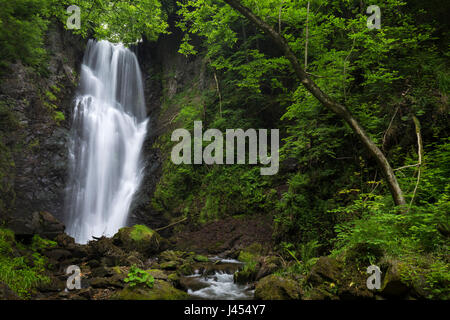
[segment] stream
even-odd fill
[[[184,277],[182,280],[187,288],[187,293],[190,295],[192,299],[207,300],[251,300],[254,296],[254,290],[250,284],[244,285],[234,283],[234,273],[242,269],[243,265],[241,262],[231,259],[223,259],[216,257],[210,258],[211,263],[209,267],[202,270],[196,270],[194,274]]]

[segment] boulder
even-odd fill
[[[160,268],[164,270],[176,270],[179,265],[180,264],[176,261],[168,261],[160,264]]]
[[[126,227],[122,228],[114,235],[113,239],[113,243],[127,251],[135,250],[147,256],[149,255],[156,254],[164,249],[166,242],[158,233],[143,225],[136,225],[132,227]]]
[[[44,255],[51,259],[51,260],[58,261],[58,262],[61,261],[65,260],[71,257],[72,256],[70,251],[64,249],[60,249],[56,248],[57,249],[52,249],[45,252]]]
[[[339,279],[342,272],[342,267],[340,263],[335,259],[327,256],[323,256],[318,259],[316,263],[311,269],[307,277],[307,282],[313,285],[318,285],[324,282],[328,282],[337,283]]]
[[[93,268],[97,267],[101,264],[108,266],[114,266],[120,264],[125,264],[125,262],[127,255],[122,249],[118,247],[113,244],[113,240],[105,237],[102,237],[97,240],[91,241],[87,244],[88,264]],[[98,265],[96,262],[93,261],[98,261]]]
[[[145,271],[150,274],[155,279],[162,280],[166,280],[168,279],[168,275],[164,272],[162,270],[156,269],[150,269]]]
[[[273,256],[267,256],[262,259],[261,267],[260,267],[256,276],[256,280],[260,280],[260,279],[273,273],[279,268],[280,264],[279,257]]]
[[[33,235],[37,234],[42,237],[54,240],[58,235],[64,234],[65,226],[52,215],[48,212],[43,211],[41,212],[34,212],[31,217],[31,220],[16,219],[10,222],[8,227],[13,230],[18,240],[30,241]]]
[[[0,300],[19,300],[20,298],[9,286],[1,282],[0,283]]]
[[[182,277],[179,279],[179,283],[180,287],[186,291],[189,289],[193,291],[195,291],[200,290],[209,286],[211,286],[207,283],[203,282],[197,277]]]
[[[37,286],[37,290],[42,293],[45,292],[45,293],[52,292],[59,292],[63,291],[66,287],[66,282],[56,277],[50,277],[48,282],[42,282]]]
[[[127,285],[124,289],[117,292],[111,296],[111,300],[185,300],[189,298],[186,292],[177,289],[167,281],[159,280],[155,279],[154,283],[153,288],[149,288],[143,285],[139,285],[132,287]]]
[[[383,280],[380,291],[381,295],[388,298],[404,298],[411,289],[401,280],[400,270],[401,266],[400,262],[396,261],[389,261],[388,263],[389,265]]]
[[[255,291],[255,299],[260,300],[296,300],[301,299],[302,295],[301,289],[299,284],[294,280],[275,275],[270,275],[263,278],[256,284]]]
[[[117,276],[109,277],[100,277],[94,278],[90,281],[90,285],[94,288],[112,288],[110,287],[117,288],[123,288],[124,286],[123,277],[120,277],[116,275]]]
[[[234,273],[234,282],[238,284],[247,284],[251,282],[255,281],[255,273],[253,270],[245,269]]]

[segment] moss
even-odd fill
[[[194,255],[194,260],[198,262],[209,262],[209,261],[208,257],[201,255],[196,255],[195,257]]]
[[[130,234],[131,239],[135,240],[136,241],[140,241],[151,238],[154,234],[154,231],[147,227],[143,225],[136,225],[132,227]]]
[[[300,286],[296,281],[278,276],[274,275],[269,275],[259,281],[255,288],[255,298],[263,300],[281,300],[296,299],[300,299],[302,295]]]
[[[113,267],[112,268],[112,269],[114,273],[119,275],[123,274],[123,273],[120,267],[119,266],[115,266]]]
[[[47,239],[42,238],[38,235],[34,235],[32,241],[31,248],[36,251],[37,250],[41,250],[49,248],[56,247],[57,246],[57,242]]]
[[[168,261],[160,264],[160,268],[166,270],[175,270],[177,268],[178,264],[178,262],[176,261]]]
[[[145,271],[150,274],[154,279],[167,280],[168,278],[168,277],[164,271],[157,269],[150,269]]]
[[[58,99],[57,98],[51,91],[47,91],[46,90],[45,95],[49,101],[54,102]]]
[[[132,227],[127,227],[121,228],[118,232],[113,238],[113,243],[116,245],[121,246],[125,249],[130,251],[135,250],[141,253],[146,254],[153,254],[159,252],[163,240],[158,233],[152,230],[145,226],[141,225],[136,225]]]
[[[177,270],[178,274],[183,275],[189,275],[193,274],[195,270],[194,271],[194,266],[190,263],[184,263],[184,264],[180,266]]]
[[[178,274],[174,273],[173,273],[168,276],[168,280],[169,280],[174,283],[178,283],[180,279],[180,276]]]
[[[169,283],[165,281],[160,280],[156,280],[152,289],[147,288],[143,286],[137,286],[133,288],[128,286],[122,290],[114,294],[111,298],[113,300],[181,300],[188,299],[187,293],[182,291],[175,288]]]

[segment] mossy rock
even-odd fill
[[[342,274],[342,266],[341,262],[334,258],[324,256],[320,257],[312,268],[307,277],[307,282],[313,285],[319,285],[325,282],[338,283],[341,278]]]
[[[179,262],[175,261],[168,261],[160,264],[160,268],[164,270],[176,270],[179,264]]]
[[[185,263],[178,268],[177,271],[179,275],[184,275],[184,276],[193,274],[195,271],[195,269],[192,263],[187,263],[189,262]]]
[[[168,276],[168,280],[174,285],[178,287],[180,283],[180,277],[177,273],[173,273],[169,275]]]
[[[389,266],[387,271],[383,279],[380,291],[382,296],[390,298],[401,298],[405,297],[410,290],[408,285],[402,281],[401,274],[401,270],[402,266],[401,262],[393,260],[395,261],[389,261]]]
[[[168,279],[168,275],[163,271],[158,269],[150,269],[145,271],[150,274],[155,279],[163,280],[167,280]]]
[[[256,284],[255,291],[255,299],[264,300],[297,300],[301,298],[302,294],[300,286],[296,281],[290,279],[275,275],[270,275],[263,278]]]
[[[161,252],[159,256],[162,261],[182,261],[187,254],[188,253],[181,251],[168,250]]]
[[[193,259],[197,262],[209,262],[209,261],[208,257],[201,255],[195,255]]]
[[[234,273],[234,282],[238,284],[247,284],[251,282],[255,281],[256,277],[255,271],[251,270],[241,270],[241,271]]]
[[[114,235],[113,239],[113,243],[118,246],[128,251],[135,250],[143,254],[148,255],[155,254],[161,251],[165,244],[164,240],[158,233],[143,225],[136,225],[132,227],[126,227],[122,228]]]
[[[161,280],[155,280],[153,288],[149,288],[141,285],[133,287],[128,286],[111,296],[111,300],[185,300],[189,298],[188,294],[186,292],[179,290],[172,286],[169,282]]]

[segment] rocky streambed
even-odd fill
[[[179,299],[254,299],[254,278],[243,279],[237,275],[245,270],[245,263],[235,259],[241,250],[227,251],[235,257],[180,250],[168,239],[162,237],[156,232],[142,225],[122,228],[113,238],[100,237],[83,245],[75,243],[73,238],[64,233],[64,226],[48,213],[37,213],[33,224],[14,228],[16,245],[18,254],[27,255],[23,248],[37,234],[47,239],[42,247],[35,248],[29,252],[30,258],[35,251],[45,258],[45,276],[47,280],[40,283],[31,293],[29,298],[38,299]],[[69,288],[76,283],[72,273],[67,273],[69,265],[79,268],[80,288]],[[147,278],[147,274],[152,280],[150,284],[141,281],[140,277]],[[137,270],[141,273],[137,277],[129,276]]]
[[[190,299],[227,300],[261,299],[265,300],[308,299],[316,300],[331,299],[422,299],[428,292],[418,283],[409,284],[401,279],[402,262],[387,259],[381,260],[380,266],[383,276],[381,289],[376,291],[369,290],[366,285],[367,275],[365,268],[349,260],[343,261],[338,257],[319,257],[307,272],[294,272],[301,262],[285,260],[268,246],[256,241],[250,244],[233,240],[235,236],[230,237],[233,246],[213,245],[210,250],[202,250],[199,246],[190,251],[188,247],[179,248],[180,239],[163,238],[156,232],[143,225],[122,228],[111,238],[101,237],[83,245],[75,243],[74,239],[64,233],[64,226],[48,213],[38,211],[30,224],[11,225],[15,235],[2,238],[8,250],[2,253],[2,258],[14,259],[18,257],[31,268],[37,264],[45,266],[39,278],[43,280],[28,290],[26,299],[48,299],[103,300],[107,299],[132,300],[185,300]],[[22,299],[7,284],[0,281],[0,299]],[[77,266],[80,274],[67,273],[69,266]],[[76,284],[75,277],[79,279],[79,287],[71,288],[71,284]],[[226,249],[219,253],[217,248]],[[35,241],[37,234],[41,240]]]

